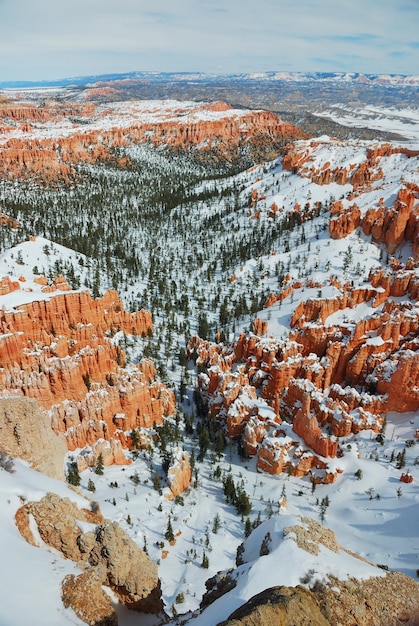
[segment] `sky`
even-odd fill
[[[0,0],[0,81],[27,80],[45,80],[96,74],[136,71],[195,71],[215,73],[278,71],[351,71],[369,73],[419,74],[419,0],[274,0]]]

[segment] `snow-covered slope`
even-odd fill
[[[397,133],[401,136],[410,139],[419,140],[419,113],[417,109],[400,109],[369,105],[362,108],[358,107],[351,107],[345,104],[336,103],[332,106],[328,107],[323,110],[312,112],[316,116],[330,119],[337,123],[350,127],[361,128],[368,128],[386,132]]]
[[[377,570],[344,553],[321,552],[319,558],[302,553],[290,537],[282,539],[283,528],[288,527],[301,515],[320,521],[335,532],[340,544],[371,561],[415,577],[419,566],[419,538],[416,520],[419,514],[419,455],[415,435],[419,427],[419,412],[388,412],[385,433],[379,438],[370,429],[338,438],[343,456],[327,460],[338,475],[332,485],[313,483],[310,478],[257,472],[255,458],[242,458],[233,439],[224,447],[215,439],[202,454],[202,424],[207,424],[194,401],[197,372],[181,351],[192,334],[205,331],[211,341],[223,334],[225,346],[234,345],[242,331],[250,338],[255,316],[266,322],[265,347],[288,340],[292,317],[300,302],[338,297],[345,282],[356,290],[369,288],[368,273],[374,268],[390,271],[387,245],[358,226],[350,233],[335,240],[329,233],[330,212],[338,200],[346,211],[356,202],[363,220],[372,207],[394,208],[400,189],[419,185],[417,143],[409,143],[410,156],[396,149],[370,164],[372,175],[364,186],[350,179],[377,146],[361,142],[339,142],[326,137],[296,145],[301,158],[290,171],[279,159],[221,179],[195,176],[177,203],[156,206],[130,187],[133,177],[143,187],[150,162],[167,178],[185,175],[171,162],[170,170],[162,150],[152,151],[141,146],[129,151],[139,170],[132,173],[91,166],[89,170],[101,207],[80,198],[77,188],[56,192],[8,185],[2,185],[2,210],[12,209],[15,217],[35,230],[36,240],[17,243],[0,255],[0,278],[6,274],[21,287],[0,297],[0,307],[7,311],[25,302],[53,296],[33,280],[40,272],[51,280],[63,272],[77,288],[117,286],[129,307],[136,308],[145,301],[155,317],[155,340],[116,333],[113,340],[125,348],[134,364],[145,354],[155,357],[161,374],[176,388],[179,413],[167,419],[167,434],[157,430],[152,450],[126,452],[131,465],[106,467],[102,476],[87,468],[81,474],[81,494],[91,495],[92,486],[105,517],[117,521],[158,565],[167,613],[197,611],[208,576],[235,566],[236,550],[244,539],[246,517],[254,525],[263,520],[248,539],[245,564],[240,567],[237,587],[190,623],[215,624],[258,591],[274,584],[298,584],[309,569],[321,580],[330,572],[338,577],[367,577]],[[2,553],[15,563],[11,574],[4,567],[0,580],[4,626],[23,626],[28,620],[27,606],[37,605],[29,614],[34,622],[57,625],[80,622],[61,606],[59,585],[64,574],[73,571],[73,565],[23,542],[12,518],[22,499],[39,499],[48,489],[66,495],[67,487],[38,475],[17,460],[15,475],[0,470]],[[179,498],[168,500],[164,469],[168,452],[180,445],[196,458],[191,487]],[[96,259],[82,254],[79,237],[74,236],[75,252],[42,236],[67,215],[61,207],[69,207],[85,238],[104,242]],[[325,329],[341,326],[348,337],[359,320],[370,320],[383,310],[369,300],[326,316]],[[243,517],[223,495],[228,475],[246,492],[252,508]],[[415,255],[415,242],[405,237],[393,255],[402,265]],[[138,261],[133,270],[123,266],[118,242]],[[259,558],[258,551],[267,531],[272,535],[272,553]],[[259,396],[251,401],[269,417],[276,411]],[[55,197],[59,213],[43,212],[42,202]],[[287,296],[264,308],[270,294],[276,295],[292,286]],[[120,613],[120,625],[135,624],[135,616]],[[170,518],[176,540],[170,544],[165,536]],[[397,305],[410,298],[393,294],[388,300]],[[379,338],[371,330],[366,345],[379,344]],[[409,350],[415,352],[417,335],[409,337]],[[400,483],[401,473],[411,474],[413,482]],[[415,299],[405,305],[416,316]],[[340,171],[328,179],[324,178],[326,170]],[[416,265],[412,265],[412,282],[418,278]],[[163,485],[157,489],[156,473]],[[345,181],[338,176],[348,169]],[[281,505],[286,496],[287,513]]]
[[[71,561],[63,559],[61,555],[55,554],[42,547],[43,542],[39,538],[39,548],[28,544],[18,532],[14,517],[18,509],[26,502],[40,500],[48,491],[56,493],[63,497],[68,497],[80,506],[88,506],[86,500],[72,491],[63,483],[32,470],[23,462],[16,460],[13,465],[12,474],[1,468],[0,473],[0,522],[1,526],[0,543],[3,564],[1,576],[1,610],[0,623],[5,626],[22,626],[30,622],[52,626],[72,624],[80,625],[84,623],[76,617],[74,613],[64,609],[61,597],[61,584],[65,575],[78,573],[76,565]]]

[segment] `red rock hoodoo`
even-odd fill
[[[117,331],[144,336],[152,327],[151,314],[143,310],[134,314],[126,312],[116,292],[109,291],[101,298],[94,300],[88,292],[64,293],[42,301],[35,301],[10,311],[0,311],[0,321],[2,332],[0,339],[0,384],[3,396],[25,396],[35,398],[42,408],[49,411],[54,432],[64,434],[69,450],[90,446],[100,439],[109,442],[114,439],[126,447],[132,443],[128,431],[161,423],[165,415],[173,415],[175,404],[173,392],[157,380],[154,364],[147,359],[128,369],[124,368],[125,354],[120,348],[112,343],[111,338]],[[122,461],[115,446],[111,455],[105,455],[109,463]]]

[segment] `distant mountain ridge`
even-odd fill
[[[355,72],[297,72],[275,71],[225,74],[197,72],[168,72],[135,71],[124,73],[113,73],[72,77],[51,80],[29,81],[0,81],[0,88],[20,88],[80,86],[100,81],[105,82],[124,80],[134,80],[145,81],[153,83],[201,81],[205,82],[218,81],[233,82],[240,81],[246,82],[261,81],[307,82],[350,83],[361,83],[373,85],[382,85],[392,87],[419,87],[419,75],[387,74],[366,74]]]

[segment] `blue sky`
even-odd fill
[[[143,71],[255,72],[271,70],[284,71],[353,71],[369,73],[419,74],[419,0],[65,0],[0,0],[0,80],[41,80],[112,72]]]

